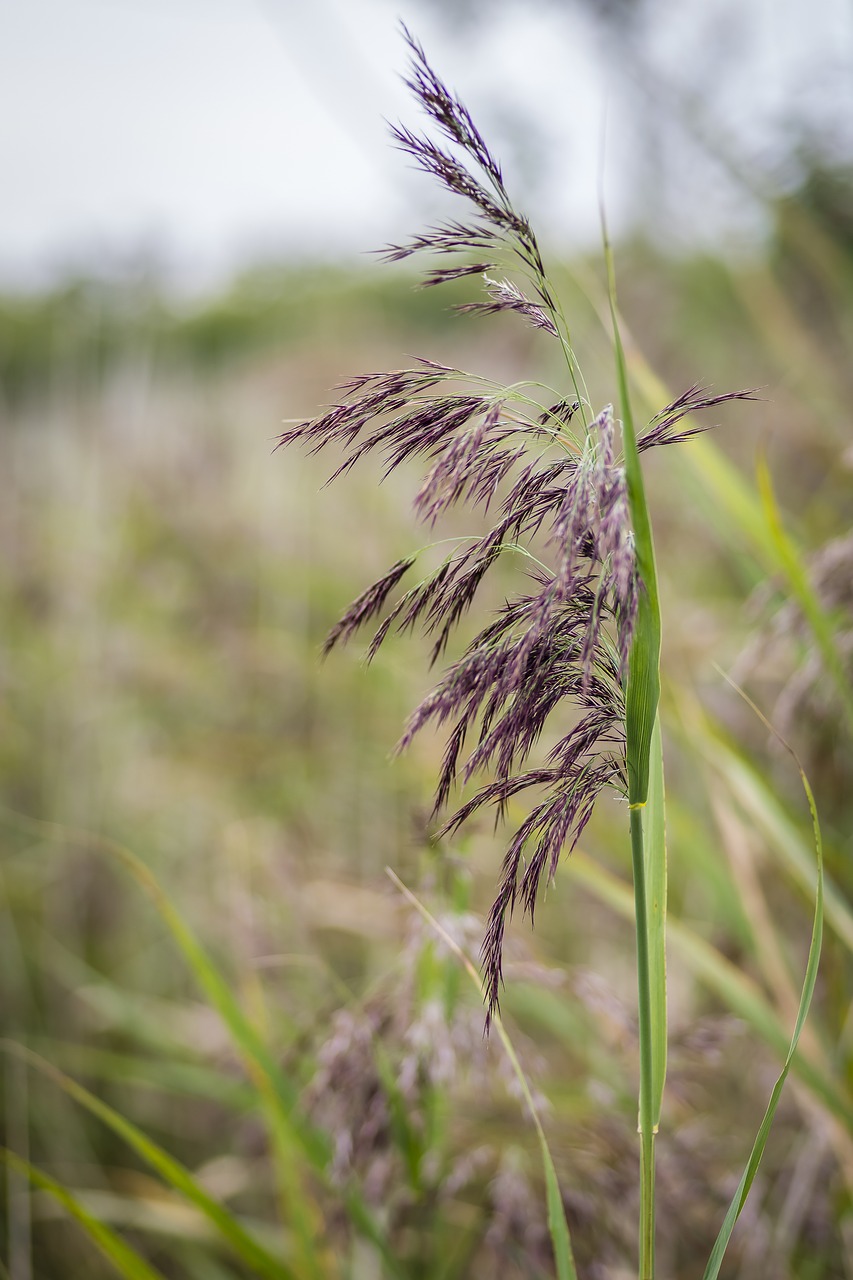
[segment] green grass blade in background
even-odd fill
[[[744,541],[767,572],[774,572],[776,565],[776,553],[753,487],[713,440],[705,435],[690,439],[689,446],[677,452],[677,465],[692,493],[713,513],[713,528],[718,535],[729,542],[733,550],[744,552]],[[671,391],[652,374],[651,384],[657,389],[655,397],[649,403],[659,405],[671,399]]]
[[[80,1225],[90,1239],[126,1280],[165,1280],[164,1274],[154,1268],[120,1236],[90,1213],[75,1195],[60,1183],[31,1164],[8,1151],[0,1149],[0,1156],[8,1166],[29,1179],[33,1185],[45,1191],[58,1201]]]
[[[245,1015],[230,988],[151,872],[134,854],[118,845],[109,850],[121,860],[138,882],[152,897],[199,984],[224,1021],[262,1098],[284,1191],[289,1199],[289,1220],[302,1230],[315,1216],[314,1206],[302,1188],[294,1161],[296,1152],[301,1150],[323,1183],[327,1182],[330,1151],[328,1142],[322,1134],[298,1119],[296,1088],[278,1067],[262,1038]],[[392,1275],[400,1276],[400,1270],[378,1221],[354,1186],[350,1185],[340,1192],[352,1224],[377,1247]],[[322,1271],[318,1257],[312,1253],[305,1258],[317,1275]]]
[[[516,1078],[537,1134],[545,1179],[548,1226],[555,1260],[557,1280],[577,1280],[577,1276],[562,1196],[551,1152],[529,1086],[514,1048],[498,1013],[492,1015],[491,1025],[498,1035]],[[464,951],[390,867],[385,869],[389,877],[401,893],[454,955],[459,959],[482,1001],[485,997],[483,982],[476,968]]]
[[[545,1139],[541,1124],[536,1124],[543,1164],[546,1187],[546,1198],[549,1232],[554,1252],[558,1280],[575,1280],[576,1274],[564,1206],[557,1176],[550,1150]]]
[[[853,693],[839,653],[832,620],[814,590],[801,552],[783,525],[766,462],[761,458],[758,467],[758,494],[712,441],[704,436],[691,441],[689,448],[678,451],[678,465],[690,475],[701,498],[706,501],[710,497],[715,505],[714,528],[729,535],[740,551],[742,544],[737,540],[742,534],[766,571],[783,576],[815,639],[827,671],[834,680],[849,727],[853,733]],[[632,342],[631,370],[652,410],[671,399],[672,394]]]
[[[189,1171],[131,1122],[53,1065],[22,1045],[0,1041],[4,1051],[16,1054],[55,1083],[70,1097],[98,1118],[121,1138],[175,1190],[204,1215],[234,1250],[237,1256],[257,1274],[272,1280],[287,1280],[295,1274],[280,1257],[276,1257],[260,1245],[233,1215],[209,1195]]]
[[[297,1154],[305,1156],[318,1172],[325,1170],[328,1160],[328,1147],[321,1135],[297,1120],[297,1090],[278,1067],[263,1039],[243,1011],[231,989],[150,870],[129,850],[117,845],[105,845],[106,850],[116,856],[153,900],[199,985],[227,1028],[259,1095],[270,1138],[272,1154],[280,1191],[284,1222],[292,1228],[299,1245],[303,1275],[319,1276],[321,1272],[317,1257],[304,1236],[315,1216],[315,1209],[297,1169]]]
[[[666,939],[667,867],[664,779],[660,719],[658,714],[651,743],[649,791],[647,803],[642,813],[646,878],[650,974],[654,1125],[659,1126],[666,1077],[668,1022],[667,1011]]]
[[[670,950],[676,952],[700,981],[718,996],[731,1011],[741,1018],[777,1053],[784,1059],[789,1046],[790,1034],[758,985],[736,965],[690,927],[669,914],[667,932]],[[631,886],[577,849],[567,865],[568,873],[596,897],[628,921],[633,919],[634,904]],[[853,1133],[853,1106],[848,1095],[824,1069],[799,1052],[793,1060],[793,1070],[827,1111]]]
[[[689,478],[696,492],[707,503],[711,497],[715,510],[715,525],[735,542],[740,534],[744,534],[764,563],[775,561],[775,552],[753,491],[738,470],[708,438],[699,437],[690,441],[690,447],[676,450],[675,464]],[[673,392],[658,374],[635,340],[623,317],[617,312],[620,336],[626,365],[634,385],[651,415],[674,399]],[[607,334],[614,315],[608,299],[593,273],[576,264],[573,273],[575,280]]]
[[[848,728],[853,732],[853,692],[837,646],[833,624],[812,586],[806,566],[795,545],[785,530],[775,497],[771,477],[766,461],[762,456],[758,465],[758,484],[764,518],[781,567],[794,597],[814,636],[826,670],[833,680],[847,720]]]
[[[769,849],[787,869],[792,879],[803,892],[813,893],[814,859],[808,848],[808,841],[768,781],[728,740],[723,729],[708,719],[691,718],[692,744],[698,743],[703,755],[716,772],[723,777],[739,805],[765,837]],[[849,951],[853,952],[853,907],[829,875],[824,869],[824,922]]]
[[[741,552],[744,539],[766,571],[783,575],[814,636],[828,672],[833,676],[850,728],[853,732],[853,693],[838,652],[832,622],[812,587],[801,552],[782,524],[765,462],[759,462],[758,493],[712,441],[705,436],[691,440],[689,448],[678,449],[676,465],[689,477],[699,499],[706,505],[713,502],[714,528]],[[619,316],[619,345],[624,363],[652,414],[674,398],[671,391],[650,363]],[[607,303],[591,273],[581,271],[577,277],[602,325],[606,326]],[[612,296],[610,300],[611,317],[616,324],[616,313]]]
[[[169,1057],[159,1060],[153,1057],[119,1052],[45,1036],[31,1038],[28,1047],[52,1064],[60,1068],[88,1078],[127,1085],[135,1089],[179,1097],[206,1098],[237,1114],[244,1114],[256,1105],[256,1097],[244,1082],[226,1078],[215,1069]]]
[[[74,841],[120,863],[153,901],[202,991],[225,1025],[262,1102],[262,1110],[268,1123],[273,1156],[289,1164],[284,1172],[287,1183],[289,1224],[302,1229],[315,1218],[315,1206],[307,1192],[293,1178],[297,1156],[303,1158],[323,1186],[329,1183],[330,1144],[326,1136],[303,1120],[298,1111],[298,1090],[279,1067],[266,1043],[243,1011],[232,990],[152,872],[132,851],[114,840],[7,812],[2,815],[14,824],[57,839]],[[391,1276],[402,1276],[381,1225],[354,1185],[334,1189],[345,1205],[350,1222],[380,1253]],[[318,1254],[308,1260],[319,1276],[322,1270]]]
[[[805,977],[796,1022],[782,1070],[778,1076],[746,1166],[721,1228],[705,1270],[703,1280],[716,1280],[730,1239],[760,1164],[785,1081],[789,1073],[814,992],[820,959],[823,923],[823,858],[821,833],[815,801],[808,779],[798,764],[813,823],[817,869],[815,912]]]

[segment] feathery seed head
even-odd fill
[[[339,388],[343,398],[317,417],[284,431],[280,444],[302,442],[316,453],[330,446],[343,454],[330,479],[341,476],[370,451],[383,455],[386,475],[411,459],[425,459],[428,469],[415,498],[416,515],[430,527],[456,503],[496,510],[492,528],[482,536],[466,540],[393,602],[367,647],[371,660],[391,632],[419,628],[432,640],[432,663],[439,659],[490,571],[506,553],[529,558],[526,588],[491,616],[411,716],[399,745],[403,749],[428,725],[448,731],[435,799],[436,812],[444,808],[457,784],[479,786],[445,821],[443,832],[454,832],[481,808],[504,818],[511,800],[528,793],[537,797],[509,844],[483,947],[490,1017],[498,1007],[505,925],[519,899],[532,920],[541,881],[553,879],[562,850],[571,851],[583,833],[603,788],[627,795],[624,686],[641,591],[619,428],[609,404],[577,434],[572,423],[582,403],[553,391],[539,404],[537,384],[505,388],[422,357],[415,368],[356,376]],[[483,274],[488,299],[460,309],[482,312],[514,311],[562,343],[572,372],[576,365],[530,223],[512,207],[502,172],[464,106],[433,72],[418,41],[403,27],[412,60],[407,84],[437,129],[440,140],[395,126],[393,137],[417,164],[474,207],[470,222],[442,222],[405,244],[386,248],[385,258],[394,262],[416,253],[473,254],[476,260],[429,270],[427,286]],[[382,613],[404,576],[416,569],[420,553],[404,557],[356,599],[327,637],[325,652]],[[751,391],[711,396],[695,385],[657,415],[637,443],[640,450],[687,439],[704,427],[675,428],[684,417],[728,400],[753,398]],[[541,760],[532,758],[551,719],[571,707],[575,721]],[[511,279],[491,276],[494,260],[520,267],[536,293],[533,301]]]

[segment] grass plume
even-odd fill
[[[430,527],[455,504],[481,509],[493,517],[489,532],[469,540],[393,600],[395,590],[416,568],[418,556],[402,558],[356,599],[326,638],[325,652],[388,609],[367,647],[372,659],[389,634],[420,627],[432,642],[432,662],[438,661],[500,556],[544,544],[545,564],[537,557],[520,591],[480,629],[409,719],[400,744],[404,749],[427,724],[449,731],[435,797],[435,812],[444,809],[457,785],[480,780],[479,789],[444,819],[443,832],[453,832],[483,807],[503,816],[511,799],[530,791],[540,796],[510,841],[488,922],[483,949],[488,1017],[499,1007],[505,927],[518,901],[532,920],[541,884],[554,878],[561,855],[575,848],[605,787],[628,799],[631,784],[626,732],[626,690],[638,615],[649,601],[649,570],[637,555],[637,514],[628,455],[688,438],[698,427],[675,430],[683,417],[751,392],[713,396],[695,385],[666,407],[629,443],[609,404],[595,412],[587,399],[563,314],[530,221],[512,202],[502,171],[464,105],[434,72],[417,40],[403,28],[410,55],[408,86],[433,128],[422,134],[402,125],[391,128],[398,147],[469,207],[467,221],[445,221],[384,252],[390,262],[416,255],[452,257],[452,265],[427,268],[427,286],[482,275],[486,299],[462,305],[465,312],[513,312],[563,348],[572,385],[569,397],[534,384],[506,387],[423,357],[411,368],[356,376],[342,385],[340,399],[319,416],[288,428],[278,442],[342,452],[329,480],[340,478],[372,451],[383,456],[385,476],[412,460],[423,460],[428,468],[415,499],[416,515]],[[543,764],[529,760],[556,708],[569,702],[576,722],[551,748]],[[525,286],[496,273],[518,273]]]

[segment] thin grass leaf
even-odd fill
[[[167,1247],[172,1263],[173,1272],[184,1256],[193,1255],[194,1265],[189,1274],[194,1275],[203,1259],[205,1267],[226,1267],[230,1279],[238,1270],[241,1280],[250,1274],[230,1253],[220,1252],[221,1241],[211,1223],[197,1210],[185,1202],[141,1189],[124,1194],[99,1188],[85,1188],[76,1193],[82,1204],[97,1220],[117,1230],[138,1232],[155,1238]],[[252,1225],[253,1233],[260,1239],[280,1241],[280,1228],[257,1219]],[[62,1212],[58,1205],[42,1203],[37,1208],[40,1221],[59,1216]],[[178,1270],[183,1280],[184,1270]]]
[[[783,1066],[773,1088],[769,1102],[744,1171],[721,1228],[704,1273],[703,1280],[716,1280],[730,1239],[759,1167],[783,1088],[792,1064],[799,1040],[811,1003],[816,983],[821,951],[824,901],[822,837],[815,800],[809,781],[794,751],[774,729],[751,700],[739,691],[764,724],[790,753],[797,767],[806,797],[812,821],[817,869],[814,918],[805,976],[795,1025]]]
[[[608,276],[608,293],[613,329],[613,338],[622,420],[625,467],[637,565],[641,585],[637,619],[630,656],[626,696],[627,763],[629,780],[629,803],[644,804],[648,795],[650,751],[660,693],[660,664],[661,626],[656,566],[650,518],[647,505],[628,382],[628,372],[618,319],[613,252],[604,226],[604,247]]]
[[[675,451],[674,463],[690,481],[698,498],[708,507],[710,498],[716,518],[715,526],[730,536],[733,545],[742,547],[744,534],[765,566],[775,562],[776,557],[772,541],[760,512],[755,493],[736,468],[712,441],[703,436],[692,439],[690,449]],[[672,391],[651,365],[620,315],[619,327],[626,365],[633,383],[650,412],[655,413],[660,405],[673,401]],[[591,271],[575,265],[574,280],[609,336],[611,331],[612,317],[608,297]]]
[[[778,567],[777,554],[753,487],[713,440],[703,437],[692,441],[690,449],[677,451],[678,467],[692,479],[691,489],[702,501],[712,515],[714,529],[730,542],[734,550],[742,551],[745,540],[765,570],[772,572]],[[661,387],[665,386],[652,374],[649,386]]]
[[[766,779],[727,739],[721,727],[704,718],[691,721],[698,737],[698,742],[703,755],[725,780],[743,810],[763,833],[770,848],[788,870],[796,884],[805,892],[813,889],[813,861],[802,833]],[[832,930],[848,951],[853,952],[853,909],[841,890],[824,869],[824,916],[826,926]]]
[[[91,1078],[131,1085],[135,1089],[196,1098],[206,1098],[226,1106],[238,1114],[246,1112],[256,1105],[256,1098],[243,1082],[223,1077],[221,1072],[192,1063],[169,1059],[164,1061],[151,1057],[102,1049],[89,1044],[80,1044],[49,1037],[31,1037],[29,1047],[48,1061]]]
[[[705,986],[717,995],[734,1014],[745,1022],[784,1060],[789,1046],[790,1034],[759,986],[736,965],[687,925],[668,913],[667,936],[671,948]],[[568,875],[629,922],[634,916],[634,902],[630,885],[604,868],[577,849],[569,865]],[[827,1111],[853,1134],[853,1108],[849,1096],[823,1067],[799,1051],[794,1059],[792,1071],[808,1088]]]
[[[760,457],[757,470],[758,485],[765,521],[781,567],[794,597],[813,634],[827,672],[833,679],[838,697],[844,710],[849,729],[853,732],[853,694],[846,669],[837,648],[832,621],[813,588],[808,571],[801,555],[784,528],[773,488],[771,476],[765,458]]]
[[[574,1083],[578,1090],[583,1091],[586,1080],[593,1079],[605,1089],[617,1106],[627,1108],[631,1098],[636,1096],[635,1084],[629,1081],[624,1062],[614,1056],[602,1037],[598,1035],[599,1025],[596,1018],[580,1000],[566,999],[566,991],[561,988],[554,990],[520,979],[513,983],[512,1008],[520,1023],[528,1028],[540,1027],[547,1036],[560,1044],[572,1060],[580,1057],[583,1066]]]
[[[116,844],[109,850],[121,860],[138,882],[153,899],[201,987],[224,1021],[264,1102],[264,1111],[271,1125],[274,1145],[282,1159],[291,1160],[294,1149],[301,1149],[323,1182],[327,1182],[330,1153],[328,1140],[298,1117],[298,1096],[296,1088],[279,1069],[266,1044],[243,1012],[225,981],[148,868],[130,851]],[[392,1255],[383,1231],[356,1188],[349,1185],[342,1193],[350,1220],[380,1251],[392,1275],[401,1276],[399,1265]],[[299,1204],[302,1197],[293,1177],[286,1172],[286,1185],[292,1200],[289,1217],[296,1219],[301,1211],[313,1217],[313,1207],[306,1203]]]
[[[0,1157],[8,1166],[29,1179],[32,1184],[49,1193],[78,1222],[92,1242],[126,1280],[166,1280],[164,1274],[153,1267],[119,1235],[89,1212],[75,1195],[64,1186],[27,1161],[4,1149],[0,1149]]]
[[[305,1189],[300,1146],[294,1139],[293,1125],[281,1106],[273,1083],[267,1075],[258,1073],[256,1082],[261,1101],[261,1107],[271,1139],[271,1149],[279,1199],[281,1221],[289,1224],[293,1235],[294,1268],[293,1273],[300,1280],[320,1280],[329,1273],[324,1256],[326,1249],[321,1245],[322,1225],[320,1213],[315,1201]]]
[[[509,1036],[499,1014],[494,1013],[491,1024],[499,1038],[513,1070],[537,1133],[545,1178],[548,1224],[554,1255],[558,1280],[577,1280],[569,1230],[556,1171],[543,1127],[539,1118],[529,1086]],[[395,886],[448,948],[460,961],[482,1000],[485,990],[483,980],[472,962],[460,946],[396,874],[392,869],[386,867],[386,872]]]
[[[659,882],[656,886],[659,897],[654,928],[650,912],[646,865],[651,859],[656,875],[666,874],[664,849],[646,853],[645,844],[653,735],[659,718],[661,625],[654,547],[631,405],[627,366],[618,322],[614,262],[602,208],[602,224],[615,357],[623,425],[625,471],[639,584],[636,623],[628,660],[628,674],[625,695],[626,756],[631,833],[637,955],[639,1052],[640,1056],[639,1127],[641,1146],[639,1261],[641,1280],[653,1280],[655,1268],[655,1168],[654,1137],[659,1119],[665,1070],[666,1040],[666,994],[663,904]],[[663,820],[663,765],[658,755],[660,813],[655,816],[655,836]]]
[[[149,1138],[135,1125],[52,1064],[25,1046],[2,1040],[0,1048],[19,1057],[50,1079],[71,1098],[99,1119],[125,1142],[174,1189],[178,1192],[207,1218],[240,1258],[257,1274],[272,1280],[285,1280],[297,1274],[286,1265],[283,1259],[272,1254],[257,1242],[235,1217],[212,1197],[187,1169]]]
[[[420,1193],[423,1191],[421,1167],[425,1151],[429,1145],[428,1140],[411,1122],[411,1105],[402,1092],[392,1063],[381,1042],[376,1041],[373,1054],[378,1076],[387,1099],[390,1125],[394,1138],[394,1144],[403,1157],[411,1188]]]
[[[35,935],[38,944],[33,946],[34,960],[49,978],[93,1013],[99,1026],[118,1032],[135,1046],[159,1056],[181,1054],[192,1060],[198,1048],[187,1028],[192,1025],[193,1008],[188,1002],[148,996],[112,981],[79,956],[64,946],[48,930],[38,930]]]
[[[813,633],[828,672],[834,680],[849,727],[853,730],[853,693],[835,643],[832,621],[813,588],[799,548],[783,527],[765,462],[759,462],[757,493],[711,440],[698,437],[691,442],[691,448],[677,451],[676,464],[690,479],[698,499],[706,506],[713,504],[714,527],[725,535],[737,551],[742,553],[744,537],[766,571],[783,575]],[[671,393],[620,321],[621,331],[629,348],[628,364],[635,383],[650,407],[671,399]],[[606,304],[595,281],[585,274],[582,286],[601,322],[605,324]]]
[[[753,944],[754,932],[751,921],[738,895],[729,861],[720,858],[716,834],[706,822],[706,815],[693,806],[692,797],[679,798],[670,796],[667,813],[667,835],[669,846],[685,851],[689,876],[700,880],[726,930],[731,944],[748,952]],[[674,740],[689,755],[689,745],[680,736]]]
[[[666,1076],[668,1034],[666,944],[667,868],[664,778],[660,720],[657,716],[650,751],[650,777],[648,801],[642,812],[647,895],[647,927],[649,942],[654,1119],[655,1128],[659,1127]]]

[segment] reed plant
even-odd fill
[[[618,408],[592,403],[558,293],[529,220],[513,203],[501,169],[466,107],[433,70],[420,43],[403,27],[411,60],[406,84],[429,120],[423,134],[400,124],[391,131],[398,148],[468,207],[464,216],[439,222],[383,254],[391,262],[427,256],[426,287],[479,277],[485,294],[457,309],[482,315],[511,312],[556,346],[563,375],[561,386],[528,381],[506,385],[424,356],[405,369],[360,375],[345,382],[335,403],[314,419],[289,424],[279,442],[337,454],[330,480],[343,476],[370,453],[382,455],[385,477],[416,458],[428,466],[414,500],[415,513],[430,529],[456,505],[486,515],[487,532],[439,540],[399,559],[355,600],[327,637],[325,652],[372,623],[366,658],[373,659],[390,634],[420,628],[430,640],[432,665],[442,659],[491,571],[507,554],[519,560],[523,580],[517,592],[486,619],[412,714],[399,745],[402,750],[429,725],[448,732],[433,806],[441,835],[454,835],[473,815],[487,808],[501,821],[522,797],[533,800],[508,845],[482,943],[486,1029],[499,1022],[505,934],[516,905],[533,921],[542,886],[555,878],[560,860],[575,849],[603,792],[614,791],[625,804],[630,834],[638,990],[640,1195],[638,1276],[651,1280],[655,1273],[655,1141],[663,1105],[667,1049],[665,924],[667,887],[665,802],[660,717],[661,615],[652,527],[640,458],[648,451],[679,443],[707,429],[695,415],[726,401],[754,399],[752,391],[713,394],[696,384],[668,402],[642,427],[635,425],[629,371],[620,331],[612,248],[603,229]],[[814,989],[822,928],[822,872],[820,836],[811,790],[801,774],[814,824],[818,871],[814,927],[794,1033],[757,1138],[704,1273],[715,1277],[756,1173]],[[548,1213],[559,1277],[576,1275],[559,1198],[550,1193]],[[479,784],[445,815],[450,796],[475,781]],[[779,558],[790,565],[787,543],[777,528],[774,543]],[[546,1182],[553,1193],[553,1168],[545,1145]],[[768,481],[764,504],[773,510]]]

